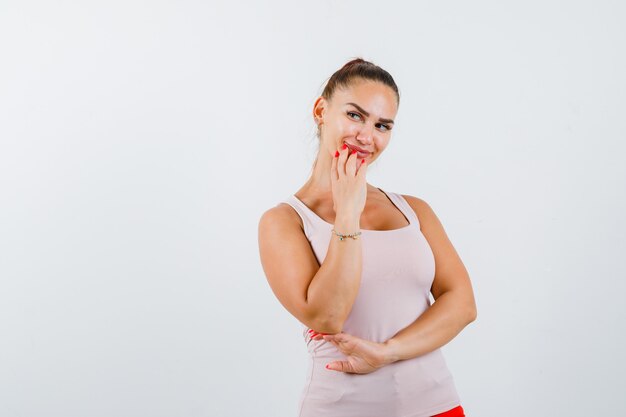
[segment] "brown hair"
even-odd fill
[[[349,87],[352,82],[358,79],[377,81],[389,86],[396,93],[397,103],[399,106],[400,97],[399,90],[392,76],[385,70],[371,62],[365,60],[361,58],[355,58],[346,63],[329,78],[321,95],[325,99],[330,100],[337,88]],[[317,133],[317,137],[320,138],[320,131],[318,125]]]

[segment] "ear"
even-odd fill
[[[326,99],[324,97],[320,96],[316,100],[313,107],[313,116],[316,124],[319,126],[323,124],[324,120],[323,120],[327,103]]]

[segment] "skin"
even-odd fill
[[[334,361],[326,365],[328,369],[342,372],[366,374],[396,361],[418,356],[442,346],[453,338],[468,324],[476,318],[476,307],[468,273],[446,234],[441,223],[428,204],[419,198],[403,195],[420,220],[420,227],[435,256],[436,272],[431,291],[436,302],[415,321],[384,343],[373,342],[342,332],[335,334],[318,333],[313,328],[309,332],[313,340],[323,340],[332,344],[347,357],[345,361]],[[372,152],[366,159],[368,166],[383,153],[390,141],[393,123],[380,122],[378,118],[395,119],[398,109],[396,93],[389,87],[379,82],[359,79],[348,87],[336,90],[330,101],[320,96],[314,104],[313,116],[321,131],[320,150],[310,178],[295,195],[327,221],[333,223],[335,208],[331,186],[331,169],[345,169],[345,157],[338,158],[343,164],[334,160],[336,151],[342,152],[342,144],[346,142]],[[380,230],[396,229],[406,225],[407,221],[377,188],[367,183],[365,203],[360,219],[361,229]],[[370,114],[366,115],[347,102],[355,103]]]
[[[345,141],[371,152],[365,159],[368,165],[377,159],[389,144],[394,123],[380,122],[379,118],[395,120],[398,109],[397,96],[391,88],[381,83],[367,80],[357,80],[347,88],[337,89],[330,101],[321,96],[315,102],[313,112],[314,119],[321,129],[319,154],[311,176],[305,184],[296,194],[302,201],[309,201],[313,195],[316,202],[308,203],[309,207],[314,207],[317,213],[330,213],[334,211],[331,187],[331,169],[336,151],[341,152]],[[328,365],[329,369],[355,373],[367,373],[387,364],[386,345],[369,341],[342,332],[335,335],[320,334],[311,330],[314,340],[321,340],[322,336],[349,357],[346,362],[342,363],[333,362]],[[381,192],[368,182],[366,204],[362,214],[361,225],[362,229],[387,230],[405,226],[406,219],[398,220],[398,214],[382,216],[374,216],[374,213],[380,214],[383,207],[390,207],[386,196],[381,196]],[[370,217],[384,218],[384,222],[368,223]],[[345,103],[354,103],[370,114],[367,116],[355,106]],[[337,169],[346,169],[341,166]]]
[[[361,148],[372,152],[366,159],[367,164],[371,165],[382,153],[389,144],[393,123],[380,123],[377,118],[395,119],[398,109],[397,99],[394,91],[389,87],[381,83],[367,80],[356,80],[349,87],[336,89],[334,94],[330,101],[321,96],[316,100],[313,110],[313,116],[321,131],[320,148],[317,160],[309,179],[297,193],[303,196],[314,195],[320,203],[332,207],[333,203],[332,196],[330,171],[335,152],[340,151],[344,142],[357,145]],[[370,114],[369,118],[361,113],[355,106],[345,104],[349,102],[356,103]],[[367,193],[381,193],[374,186],[367,184]]]

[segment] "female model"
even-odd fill
[[[397,417],[464,416],[453,378],[440,349],[477,317],[476,306],[468,273],[431,207],[421,198],[381,190],[365,181],[367,167],[383,153],[389,142],[399,103],[399,91],[391,75],[380,67],[359,58],[349,62],[331,76],[322,94],[314,104],[313,113],[321,146],[310,178],[296,193],[263,214],[259,222],[259,248],[262,265],[270,286],[282,305],[304,325],[303,334],[310,356],[307,378],[299,403],[299,417]],[[429,292],[433,294],[434,304],[430,305]]]

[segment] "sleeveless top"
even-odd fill
[[[346,356],[331,343],[323,340],[312,340],[308,333],[309,328],[303,324],[302,334],[309,354],[307,375],[298,405],[300,417],[429,417],[460,405],[455,383],[440,348],[415,358],[395,362],[367,374],[353,374],[326,369],[325,365],[335,360],[345,360]],[[435,265],[433,253],[420,229],[418,217],[401,194],[382,191],[410,222],[402,228],[384,231],[361,229],[363,263],[359,292],[341,331],[368,340],[382,343],[413,322],[431,305],[429,295],[434,277]],[[320,265],[326,256],[334,225],[323,220],[293,194],[282,201],[288,204],[301,216],[305,234]]]

